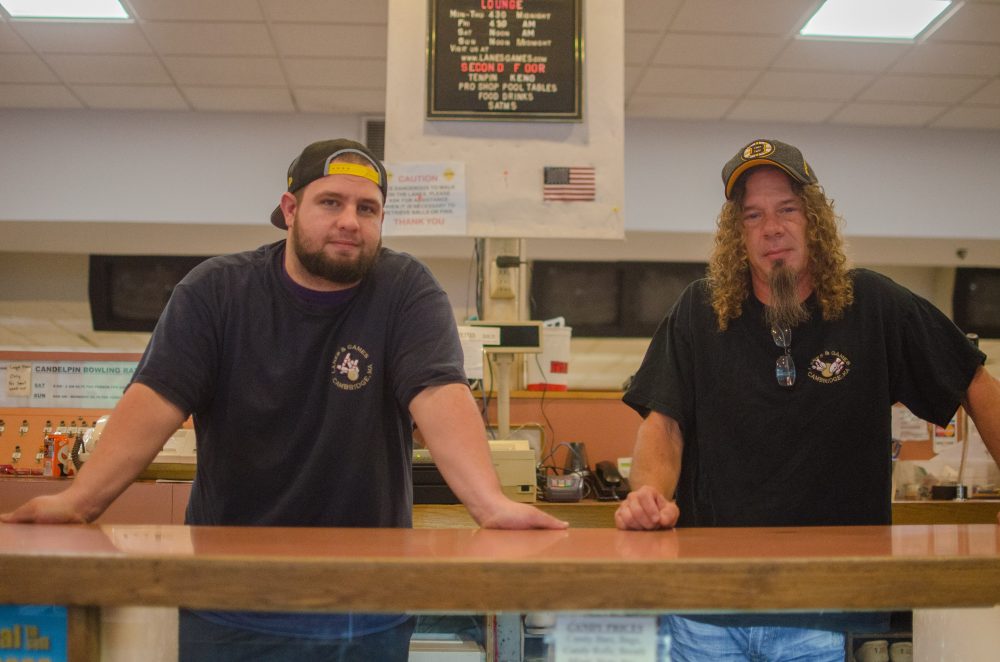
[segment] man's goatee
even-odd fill
[[[809,318],[809,313],[803,303],[798,301],[796,289],[796,277],[794,272],[781,261],[777,261],[774,265],[770,275],[769,282],[771,297],[770,305],[765,306],[765,321],[770,328],[781,329],[790,329],[805,321]]]

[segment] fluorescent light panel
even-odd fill
[[[130,19],[129,15],[118,0],[0,0],[0,4],[12,18],[37,19],[87,20],[102,19],[114,19],[121,20]]]
[[[882,39],[913,39],[919,34],[952,4],[951,0],[827,0],[799,32],[801,36]]]

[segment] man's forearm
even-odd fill
[[[966,409],[976,426],[985,445],[998,465],[1000,465],[1000,382],[989,373],[982,365],[977,371],[967,391],[965,405]]]
[[[87,522],[97,518],[135,479],[151,462],[170,436],[185,420],[184,414],[161,396],[142,384],[132,384],[111,414],[95,449],[66,492],[66,497]]]
[[[633,454],[630,484],[633,490],[646,485],[652,487],[669,499],[673,500],[680,472],[683,440],[679,426],[673,419],[652,411],[640,426]]]
[[[452,490],[467,508],[477,523],[481,523],[499,501],[505,500],[492,460],[485,437],[485,429],[474,400],[467,387],[461,383],[425,388],[410,404],[411,412],[438,468]]]

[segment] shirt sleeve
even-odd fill
[[[390,371],[395,398],[405,408],[419,392],[430,386],[454,383],[467,383],[462,350],[454,314],[446,294],[428,270],[422,264],[415,262],[405,271],[407,275],[396,282],[403,292],[395,312],[391,343],[393,350]]]
[[[213,391],[213,382],[218,362],[217,315],[211,312],[218,307],[210,304],[205,297],[211,273],[208,263],[203,263],[190,272],[175,288],[159,319],[131,382],[145,384],[180,408],[187,415],[200,410],[209,400]]]
[[[964,398],[968,387],[978,367],[984,363],[986,358],[949,318],[928,301],[885,278],[893,305],[898,311],[898,316],[889,319],[891,327],[885,331],[893,341],[889,349],[892,355],[891,367],[892,391],[895,400],[902,403],[919,417],[939,425],[947,425]]]
[[[660,324],[653,337],[642,362],[623,398],[624,402],[644,417],[653,411],[669,416],[679,423],[682,431],[690,430],[693,423],[693,392],[692,383],[693,373],[691,341],[692,308],[697,305],[696,288],[701,286],[699,280],[687,288]]]

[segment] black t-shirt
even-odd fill
[[[209,259],[194,269],[175,289],[134,376],[194,417],[198,442],[198,467],[186,516],[187,524],[223,525],[408,527],[412,521],[412,423],[408,411],[410,400],[426,386],[466,382],[454,316],[444,292],[424,265],[407,255],[383,248],[373,269],[349,298],[334,305],[303,301],[282,278],[283,240],[254,251]]]
[[[692,283],[660,325],[624,401],[645,416],[651,409],[678,420],[684,439],[681,474],[676,497],[681,513],[680,526],[784,526],[886,524],[891,523],[891,404],[901,402],[921,418],[943,425],[951,419],[984,355],[933,305],[881,275],[865,270],[853,271],[855,301],[838,321],[823,321],[813,298],[806,302],[812,318],[791,330],[791,351],[798,375],[793,387],[782,387],[775,378],[775,363],[784,350],[776,345],[763,320],[764,306],[752,295],[725,332],[719,332],[706,281]]]

